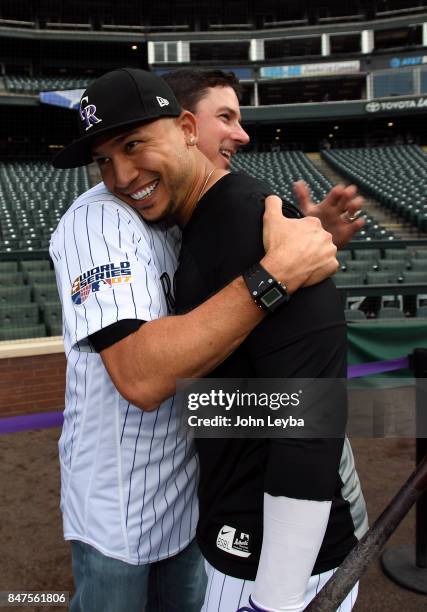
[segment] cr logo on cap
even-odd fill
[[[85,122],[85,131],[89,130],[93,125],[97,123],[102,122],[102,120],[95,116],[96,110],[96,106],[88,103],[86,106],[83,106],[83,103],[88,102],[88,97],[86,96],[81,99],[80,106],[80,115],[81,119]]]

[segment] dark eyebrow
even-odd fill
[[[137,133],[137,129],[133,129],[123,133],[119,134],[113,141],[115,144],[119,144],[132,135]],[[97,152],[96,145],[92,150],[92,156],[94,156],[98,155],[102,157],[103,155]],[[101,145],[97,145],[102,147],[102,143]]]
[[[222,112],[226,111],[230,113],[235,116],[238,116],[238,113],[230,107],[224,106],[222,107],[220,107],[217,112]]]

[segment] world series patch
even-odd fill
[[[92,293],[103,292],[120,285],[132,283],[133,279],[131,271],[131,265],[129,261],[124,261],[117,263],[112,262],[92,268],[78,276],[72,284],[71,293],[72,300],[75,305],[80,305],[84,303]]]

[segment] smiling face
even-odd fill
[[[93,159],[98,163],[104,183],[109,191],[138,211],[145,220],[153,222],[167,218],[173,213],[191,190],[192,181],[194,177],[194,161],[187,143],[192,134],[191,120],[188,119],[189,113],[184,113],[178,119],[160,119],[131,129],[97,143],[92,152]]]
[[[208,93],[198,102],[194,111],[197,121],[198,133],[198,147],[217,168],[229,170],[232,155],[236,153],[239,147],[249,142],[249,137],[240,124],[241,118],[239,102],[235,92],[232,87],[226,86],[208,87]]]

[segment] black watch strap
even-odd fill
[[[286,287],[277,280],[258,263],[253,266],[243,273],[243,277],[252,298],[259,307],[269,313],[275,312],[280,306],[289,301],[290,297]]]

